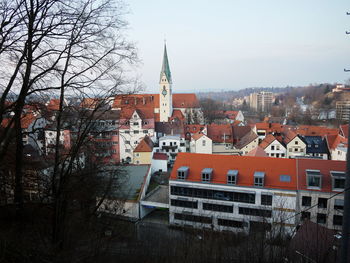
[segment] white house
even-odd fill
[[[164,136],[160,138],[159,137],[159,142],[158,146],[154,147],[154,151],[156,152],[163,153],[167,154],[168,158],[168,163],[172,164],[175,160],[178,153],[181,152],[186,152],[186,148],[185,139],[179,135],[170,135],[168,136]]]
[[[283,140],[286,146],[287,152],[287,158],[293,158],[306,155],[306,145],[304,142],[295,132],[289,130],[283,133],[284,138],[283,139]]]
[[[260,144],[259,146],[264,149],[264,150],[270,157],[285,158],[287,157],[287,151],[284,145],[277,140],[272,134],[270,134],[265,137],[265,138]]]
[[[167,154],[163,153],[153,153],[153,155],[151,165],[152,174],[155,172],[167,172],[168,168],[167,167],[168,162],[168,158]]]
[[[213,148],[212,144],[212,140],[204,134],[202,133],[197,133],[193,135],[192,135],[190,143],[190,152],[197,153],[203,153],[212,154]]]
[[[348,140],[344,137],[342,135],[338,134],[339,135],[328,135],[326,136],[326,140],[328,147],[329,153],[330,151],[330,156],[331,160],[337,160],[346,161],[347,147]]]

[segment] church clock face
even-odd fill
[[[163,86],[162,95],[165,97],[167,94],[166,88],[167,87]]]

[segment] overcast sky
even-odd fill
[[[146,92],[157,92],[163,52],[164,38],[166,38],[168,54],[173,80],[173,92],[193,92],[215,90],[236,90],[249,87],[283,87],[289,85],[307,85],[311,83],[336,82],[343,82],[350,77],[350,73],[345,73],[343,69],[350,66],[350,35],[346,35],[345,31],[350,29],[350,15],[346,16],[346,11],[350,12],[350,4],[349,0],[201,0],[128,0],[130,14],[126,16],[130,28],[128,32],[129,38],[136,42],[141,63],[135,72],[146,86]]]

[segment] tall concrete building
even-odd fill
[[[249,99],[251,108],[257,111],[261,111],[266,112],[270,110],[272,105],[273,95],[273,93],[271,92],[266,92],[262,91],[262,92],[250,94]]]
[[[336,117],[338,120],[345,121],[349,121],[350,111],[350,101],[337,101],[336,104]]]

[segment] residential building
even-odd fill
[[[209,137],[202,133],[197,133],[193,135],[192,136],[190,143],[190,152],[195,153],[201,153],[212,154],[213,148],[212,144],[212,140]]]
[[[299,178],[298,181],[298,192],[299,196],[298,201],[299,210],[301,211],[301,220],[307,219],[331,229],[341,230],[343,209],[344,207],[344,197],[343,193],[345,186],[345,178],[346,162],[342,161],[336,161],[316,159],[297,159],[297,166]],[[334,193],[339,195],[333,197]]]
[[[249,100],[250,104],[250,107],[256,111],[268,112],[271,108],[273,99],[273,94],[272,92],[268,92],[262,91],[262,92],[250,94]]]
[[[140,142],[146,135],[150,137],[154,137],[154,129],[155,125],[152,110],[140,109],[132,109],[124,108],[121,112],[119,134],[120,156],[120,162],[133,163],[133,153],[135,149]]]
[[[154,152],[153,154],[151,166],[152,174],[155,172],[167,172],[168,170],[168,155],[164,153]]]
[[[306,155],[306,145],[302,139],[293,131],[289,129],[288,129],[283,132],[282,137],[283,135],[283,141],[286,146],[286,157],[289,158],[294,158],[304,156]]]
[[[287,150],[283,144],[279,141],[271,134],[270,134],[265,137],[265,138],[259,145],[260,147],[264,149],[268,156],[273,157],[282,158],[286,158],[287,156]]]
[[[147,164],[151,164],[152,160],[153,152],[153,141],[147,136],[145,136],[140,142],[134,150],[133,153],[133,163],[139,165]]]
[[[246,155],[258,146],[259,142],[258,141],[258,137],[256,133],[251,130],[246,134],[234,145],[234,148],[238,150],[241,156],[242,155]]]
[[[296,187],[297,181],[295,160],[257,157],[230,156],[184,153],[180,153],[175,164],[169,181],[170,191],[170,198],[169,220],[172,225],[188,225],[216,230],[225,230],[248,233],[250,229],[260,226],[266,226],[274,231],[280,231],[291,232],[296,223],[295,218],[297,198]],[[282,231],[281,226],[285,227]]]
[[[303,136],[302,138],[306,145],[306,154],[305,156],[316,158],[319,158],[327,160],[328,158],[328,149],[325,140],[320,136]]]
[[[348,140],[344,137],[342,135],[338,134],[339,135],[330,135],[326,136],[326,140],[328,148],[330,155],[330,159],[333,160],[337,160],[346,161],[347,150],[347,146]]]
[[[229,124],[209,124],[211,125],[207,125],[207,136],[212,140],[213,144],[213,154],[235,155],[239,155],[239,151],[235,148],[233,146],[233,135],[232,126]]]
[[[175,160],[178,153],[181,152],[186,152],[186,149],[185,138],[180,136],[181,135],[170,135],[168,136],[164,136],[160,138],[159,137],[159,142],[158,146],[155,146],[154,149],[155,152],[163,153],[167,154],[168,158],[168,162],[169,164],[173,164]]]
[[[336,116],[338,120],[342,121],[349,122],[350,114],[350,101],[337,101],[336,104]]]

